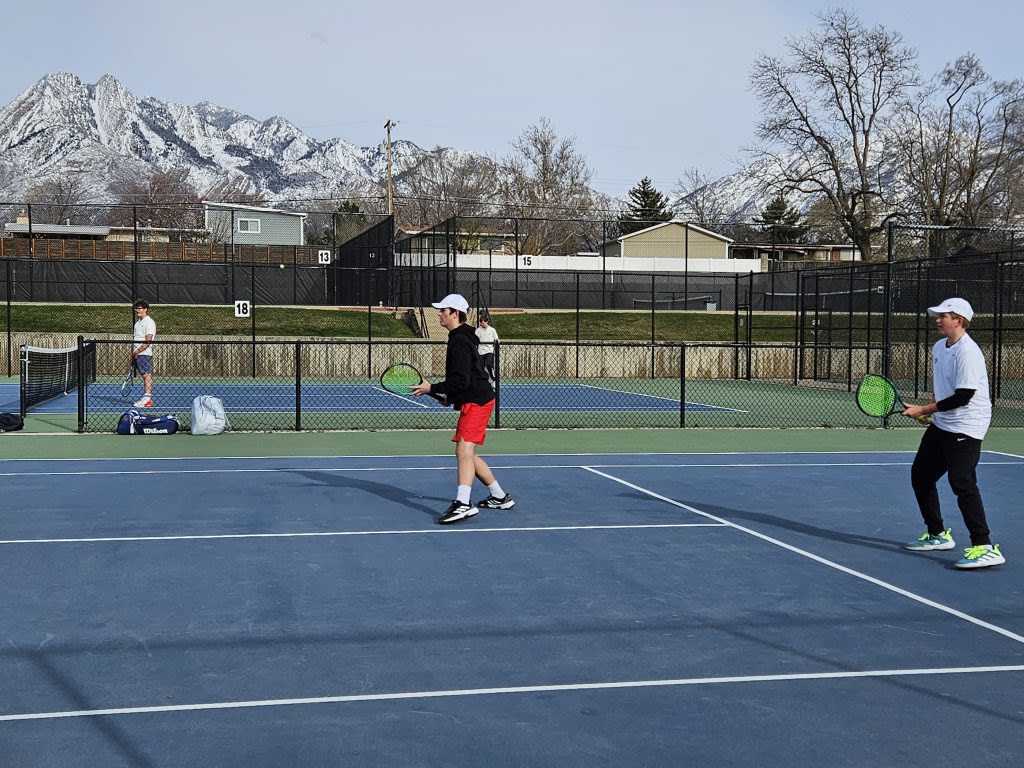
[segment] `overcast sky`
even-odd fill
[[[495,156],[508,154],[512,140],[543,116],[551,120],[559,136],[572,136],[594,173],[594,188],[620,197],[643,176],[650,176],[661,191],[670,192],[686,168],[694,166],[715,177],[735,171],[752,141],[759,108],[749,89],[749,74],[757,53],[781,54],[786,37],[801,35],[815,25],[814,13],[839,5],[808,0],[720,0],[697,3],[663,0],[503,0],[391,0],[385,3],[345,0],[248,0],[244,3],[188,0],[157,4],[99,0],[90,3],[37,1],[9,3],[4,10],[4,65],[0,70],[0,103],[7,103],[45,74],[65,70],[92,84],[109,72],[136,94],[184,104],[208,101],[263,119],[280,114],[317,139],[340,137],[362,147],[380,144],[388,118],[399,123],[393,135],[425,147],[452,146]],[[860,0],[854,5],[862,21],[899,31],[919,52],[922,71],[930,75],[964,52],[975,52],[991,75],[1004,80],[1024,76],[1024,55],[1019,51],[1024,14],[1020,0]]]

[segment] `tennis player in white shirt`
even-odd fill
[[[950,530],[944,526],[936,483],[946,473],[970,536],[971,544],[956,565],[960,569],[972,569],[1000,565],[1006,562],[998,546],[992,544],[976,473],[982,442],[990,425],[992,408],[989,396],[989,383],[984,356],[980,348],[967,332],[974,313],[970,304],[962,298],[950,298],[926,311],[935,319],[937,331],[942,337],[932,348],[934,400],[926,405],[909,405],[902,414],[912,418],[927,416],[932,420],[922,439],[911,470],[912,485],[927,529],[919,538],[905,545],[906,549],[916,551],[947,550],[956,547]]]
[[[132,353],[133,363],[138,373],[142,376],[144,384],[144,395],[133,405],[138,408],[153,408],[152,344],[156,334],[156,323],[149,315],[149,303],[139,298],[133,305],[136,318],[134,326],[134,344]]]

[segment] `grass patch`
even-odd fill
[[[102,305],[12,304],[12,331],[35,333],[70,333],[86,335],[130,335],[135,318],[129,306]],[[367,338],[367,311],[319,308],[256,307],[256,335],[290,338]],[[251,336],[252,319],[234,317],[232,306],[201,306],[154,305],[153,312],[160,336]],[[736,339],[736,319],[731,311],[707,312],[656,311],[654,340],[667,343],[698,342],[730,343]],[[506,313],[495,312],[493,319],[501,338],[506,341],[555,340],[569,341],[577,339],[577,314],[573,310]],[[851,340],[855,344],[883,341],[884,318],[880,313],[832,313],[806,314],[803,340],[843,345]],[[651,338],[651,312],[639,311],[583,311],[579,313],[579,339],[587,341],[649,342]],[[796,337],[796,313],[753,313],[751,340],[763,343],[792,343]],[[892,320],[893,342],[936,341],[933,322],[922,315],[895,315]],[[379,338],[413,339],[411,328],[385,311],[372,313],[372,334]],[[1004,317],[1003,342],[1018,343],[1024,341],[1024,318],[1017,314]],[[992,339],[992,317],[980,315],[971,326],[971,335],[982,344]],[[433,339],[445,338],[435,316],[428,314],[426,318]],[[747,340],[747,315],[739,314],[738,339]]]

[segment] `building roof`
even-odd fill
[[[268,207],[263,207],[239,204],[217,202],[203,201],[203,205],[208,208],[220,208],[240,210],[256,212],[271,213],[294,216],[304,218],[309,214],[282,210]]]
[[[732,239],[690,223],[674,219],[669,221],[663,222],[619,237],[601,244],[618,242],[671,225],[685,227],[690,230],[698,232],[722,241],[726,243],[734,243]]]
[[[806,243],[775,243],[774,245],[769,242],[743,241],[734,241],[733,245],[736,247],[743,247],[781,250],[786,249],[813,250],[840,249],[853,249],[857,247],[849,243],[844,244],[838,243],[818,243],[814,244]]]
[[[45,224],[33,224],[30,231],[34,234],[47,234],[80,235],[105,237],[109,234],[110,228],[105,226]],[[3,226],[6,232],[14,234],[29,234],[29,224],[7,223]]]

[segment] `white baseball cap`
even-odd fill
[[[949,298],[936,306],[928,308],[927,312],[929,316],[937,316],[943,313],[954,313],[963,317],[969,321],[973,318],[974,312],[971,306],[965,299],[959,298]]]
[[[468,312],[469,307],[468,302],[461,294],[449,294],[440,301],[432,304],[433,307],[439,309],[447,308],[457,310],[461,312]]]

